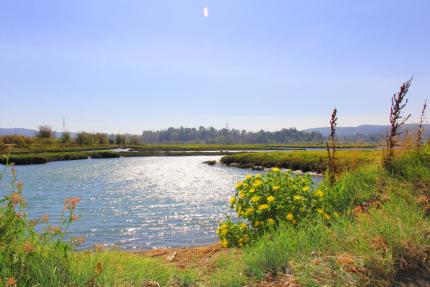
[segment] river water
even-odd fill
[[[27,203],[27,211],[31,219],[47,214],[53,224],[58,223],[62,212],[64,199],[68,197],[79,197],[81,200],[78,206],[79,221],[72,223],[69,236],[84,236],[87,240],[80,248],[88,248],[95,244],[101,244],[130,249],[141,249],[163,247],[176,247],[208,244],[218,240],[215,231],[219,222],[232,213],[229,208],[228,198],[234,194],[234,184],[248,174],[254,174],[258,172],[219,165],[211,166],[202,163],[208,160],[219,160],[221,156],[198,156],[170,157],[135,157],[111,159],[96,159],[53,162],[43,165],[16,166],[17,176],[24,184],[24,193]],[[0,192],[5,193],[6,177],[1,184]]]

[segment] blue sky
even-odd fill
[[[335,106],[339,109],[339,125],[386,124],[390,98],[402,82],[415,75],[409,98],[408,109],[416,119],[426,97],[430,97],[430,1],[426,0],[350,0],[279,0],[275,1],[239,0],[156,0],[150,1],[66,0],[0,0],[0,127],[34,127],[46,123],[60,131],[65,116],[68,131],[140,132],[145,129],[159,129],[171,126],[206,126],[225,127],[254,130],[274,130],[286,127],[308,128],[327,125],[331,109]],[[203,7],[208,7],[209,17],[203,17]]]

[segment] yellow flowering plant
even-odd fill
[[[275,167],[273,170],[262,175],[258,174],[254,176],[247,175],[244,180],[236,184],[236,192],[234,196],[229,199],[231,208],[235,210],[240,220],[236,224],[229,218],[220,224],[217,232],[223,247],[242,246],[264,232],[264,230],[277,227],[281,221],[289,224],[296,225],[305,220],[320,216],[323,220],[329,220],[331,216],[326,203],[324,191],[315,186],[309,175],[297,176],[293,175],[289,170],[284,172]]]

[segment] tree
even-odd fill
[[[47,125],[41,125],[43,126],[39,126],[36,135],[39,138],[52,138],[54,134],[53,128]]]
[[[61,136],[60,141],[60,142],[64,144],[70,142],[71,138],[70,133],[66,131],[64,131]]]

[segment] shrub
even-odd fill
[[[259,235],[263,234],[265,230],[276,228],[281,221],[294,226],[303,221],[309,220],[313,218],[321,218],[324,220],[330,220],[331,216],[325,200],[325,196],[323,191],[315,187],[310,176],[294,176],[290,171],[282,172],[277,168],[273,168],[272,171],[262,175],[258,174],[254,176],[248,175],[245,180],[236,184],[236,194],[230,200],[231,206],[237,213],[240,218],[246,220],[235,223],[229,218],[220,224],[217,233],[220,238],[222,246],[226,247],[239,246],[243,246]]]
[[[68,259],[72,250],[72,246],[64,240],[64,236],[71,222],[77,219],[75,212],[76,205],[79,199],[75,198],[70,198],[65,201],[65,212],[63,216],[62,226],[52,226],[47,223],[48,218],[44,217],[34,220],[29,220],[25,211],[25,198],[22,196],[23,184],[17,180],[15,170],[13,166],[10,170],[11,184],[11,191],[0,200],[0,278],[4,279],[7,286],[61,286],[70,285],[73,277],[70,268]],[[42,233],[36,233],[35,226],[39,224],[45,225]],[[0,180],[4,177],[4,171],[0,176]],[[3,285],[4,281],[0,281],[0,285]]]

